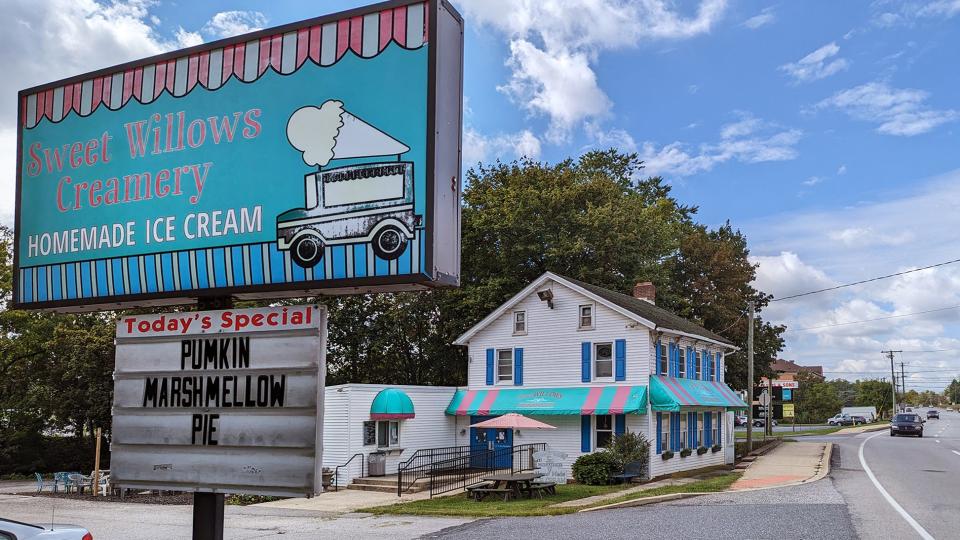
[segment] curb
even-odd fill
[[[580,513],[602,510],[642,506],[664,502],[706,495],[712,493],[675,493],[650,497],[640,498],[594,507],[582,509],[577,512]],[[714,492],[717,493],[724,493],[722,492]]]

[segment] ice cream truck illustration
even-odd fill
[[[293,261],[301,267],[310,268],[322,260],[325,246],[364,242],[370,242],[374,253],[382,259],[391,260],[400,257],[407,247],[407,241],[414,238],[416,230],[422,228],[422,216],[414,214],[414,163],[400,159],[409,150],[408,146],[345,110],[341,101],[328,100],[319,107],[311,106],[302,107],[293,113],[287,123],[287,138],[291,145],[302,152],[304,163],[320,169],[304,176],[305,201],[303,207],[289,210],[277,216],[277,240],[279,250],[288,250]]]

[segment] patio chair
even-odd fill
[[[61,486],[62,486],[65,492],[69,492],[69,476],[70,472],[54,472],[54,480],[52,490],[55,494],[58,492]]]
[[[110,474],[100,475],[97,487],[96,488],[99,495],[106,497],[110,494]]]
[[[625,465],[622,473],[617,475],[611,475],[610,480],[616,483],[630,482],[635,478],[642,476],[642,467],[643,463],[640,461],[634,461]]]
[[[43,489],[44,485],[44,481],[43,476],[41,473],[35,472],[35,474],[37,485],[37,493],[39,494]]]
[[[70,486],[77,490],[77,494],[82,494],[85,487],[90,486],[92,490],[92,477],[87,476],[80,473],[73,473],[68,476]],[[68,490],[69,493],[69,487]]]

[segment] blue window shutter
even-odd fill
[[[625,423],[625,414],[619,414],[614,416],[614,431],[616,435],[622,435],[626,432]]]
[[[706,349],[701,351],[701,369],[702,371],[701,376],[702,380],[710,380],[710,363],[708,354]]]
[[[589,342],[582,342],[581,348],[582,358],[582,382],[591,382],[591,352],[592,344]]]
[[[669,376],[676,377],[678,369],[676,365],[677,353],[677,346],[673,343],[669,343],[669,357],[668,361],[669,367]]]
[[[626,355],[626,341],[623,339],[615,340],[615,381],[625,381]]]
[[[663,375],[665,374],[660,372],[661,360],[661,344],[659,339],[655,344],[655,364],[654,373],[659,375]]]
[[[687,357],[687,361],[686,378],[696,379],[695,366],[695,354],[693,348],[688,347],[686,350]]]
[[[670,439],[671,437],[670,446],[672,451],[676,451],[679,450],[679,445],[680,435],[679,431],[680,425],[680,413],[670,412]]]
[[[687,429],[688,433],[687,437],[688,443],[691,448],[696,448],[696,412],[687,412]]]
[[[494,385],[494,359],[495,353],[494,349],[490,348],[486,350],[486,385]]]
[[[661,454],[663,450],[662,431],[662,413],[657,411],[656,416],[656,453]]]
[[[514,384],[517,386],[521,386],[523,383],[523,348],[514,348]]]
[[[591,416],[581,416],[581,452],[591,452]]]
[[[704,446],[712,446],[712,423],[713,411],[704,414]]]
[[[719,381],[723,380],[721,378],[722,371],[721,366],[721,353],[717,352],[719,353],[716,353],[716,375],[715,380]]]

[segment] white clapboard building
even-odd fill
[[[360,474],[359,461],[373,452],[387,452],[386,475],[396,474],[399,463],[432,449],[482,451],[505,449],[527,443],[547,443],[552,451],[563,456],[562,467],[569,478],[570,467],[579,456],[602,449],[616,434],[628,431],[642,433],[651,443],[650,469],[646,474],[652,478],[680,471],[734,463],[732,411],[747,406],[724,382],[724,355],[737,349],[728,340],[655,305],[653,284],[637,284],[631,296],[547,272],[458,338],[455,343],[468,348],[468,378],[466,388],[349,384],[327,388],[324,421],[324,466],[332,468],[357,458],[337,475],[341,486]],[[558,429],[532,431],[470,427],[474,423],[511,412],[534,418]]]
[[[631,296],[547,272],[462,335],[455,343],[468,347],[468,387],[459,390],[446,411],[457,418],[457,445],[547,443],[555,450],[566,453],[568,466],[581,455],[601,449],[616,434],[629,430],[644,434],[651,443],[650,477],[734,462],[732,410],[747,407],[724,382],[724,354],[737,349],[728,340],[655,305],[655,289],[651,283],[637,284]],[[521,413],[559,428],[551,431],[488,433],[468,426],[476,421],[511,412]],[[684,447],[692,450],[689,456],[681,457]]]

